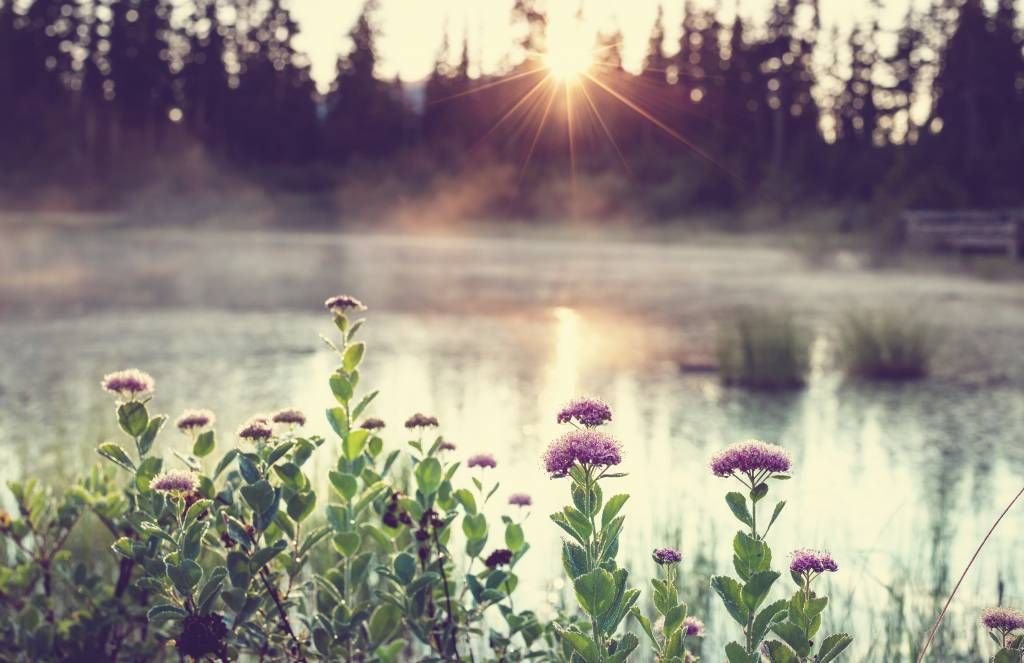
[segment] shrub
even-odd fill
[[[764,390],[790,389],[804,386],[809,365],[809,343],[806,336],[788,314],[748,311],[739,311],[725,324],[720,327],[717,343],[717,355],[721,380],[724,384]]]
[[[936,336],[933,327],[920,319],[891,312],[879,313],[862,312],[846,316],[840,325],[838,343],[838,353],[840,361],[848,375],[860,378],[879,380],[912,380],[924,378],[928,373],[930,359],[934,352]]]

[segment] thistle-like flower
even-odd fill
[[[417,412],[408,418],[404,424],[407,429],[434,427],[435,428],[439,426],[438,418]]]
[[[591,398],[578,398],[565,405],[558,413],[556,419],[558,423],[570,423],[574,421],[583,426],[590,428],[600,426],[612,420],[612,413],[608,404],[600,400]]]
[[[193,492],[198,487],[198,478],[195,473],[187,470],[168,470],[157,474],[150,482],[150,488],[159,492],[185,494]]]
[[[204,409],[190,409],[183,412],[176,422],[176,426],[182,433],[193,436],[211,427],[215,422],[216,418],[212,411]]]
[[[305,425],[306,421],[306,416],[298,409],[291,408],[284,409],[274,413],[271,417],[271,421],[274,423],[300,427]]]
[[[324,304],[325,308],[332,313],[336,315],[343,315],[352,310],[358,311],[362,311],[366,310],[366,306],[359,300],[354,297],[345,294],[333,296],[327,299]]]
[[[379,430],[384,428],[386,424],[382,419],[370,417],[366,419],[360,424],[360,428],[367,430],[374,431]]]
[[[615,466],[621,462],[621,444],[611,436],[595,430],[585,429],[571,431],[552,442],[545,453],[544,458],[545,468],[551,478],[566,477],[574,465],[578,464],[586,468]]]
[[[749,440],[731,445],[714,456],[711,461],[711,469],[716,476],[723,477],[728,477],[736,473],[741,473],[749,476],[782,473],[789,470],[791,463],[789,455],[782,447],[757,440]]]
[[[826,572],[834,572],[838,571],[838,566],[830,554],[826,552],[822,552],[806,549],[801,549],[793,552],[790,566],[790,570],[793,574],[802,575],[808,578],[815,574],[820,574]]]
[[[126,401],[139,401],[151,395],[155,389],[155,381],[150,375],[137,369],[127,369],[105,375],[101,383],[102,388]]]
[[[523,493],[514,493],[509,496],[508,501],[509,505],[521,507],[528,507],[532,505],[532,498],[529,494]]]
[[[467,467],[472,468],[476,467],[483,468],[494,468],[498,465],[495,459],[491,454],[482,453],[471,456],[467,459]]]
[[[268,420],[263,417],[255,417],[241,427],[238,432],[238,437],[247,442],[253,443],[266,441],[273,436],[273,430]]]
[[[681,562],[682,556],[680,552],[674,548],[664,547],[666,548],[655,549],[652,554],[652,558],[654,562],[660,565],[673,565]]]
[[[1015,630],[1024,629],[1024,613],[1014,609],[1006,607],[990,607],[982,611],[981,618],[981,623],[987,628],[1000,631],[1005,634]]]
[[[689,616],[684,619],[683,625],[683,629],[686,637],[704,637],[705,625],[701,620],[695,617]]]

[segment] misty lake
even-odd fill
[[[316,336],[333,328],[319,303],[334,292],[351,292],[368,303],[363,386],[382,390],[371,412],[389,423],[383,438],[392,449],[409,439],[401,424],[414,410],[436,415],[460,458],[478,452],[494,453],[499,467],[481,477],[502,482],[491,507],[499,513],[509,492],[530,492],[535,503],[525,528],[532,548],[520,568],[526,600],[539,606],[560,600],[558,530],[546,517],[566,501],[567,483],[546,479],[539,460],[544,447],[560,432],[553,415],[563,402],[580,393],[602,397],[614,408],[610,431],[625,443],[620,491],[631,493],[622,556],[638,587],[654,572],[649,553],[655,546],[676,545],[684,552],[684,581],[692,597],[691,611],[708,621],[707,661],[725,640],[725,612],[704,589],[708,573],[730,571],[733,522],[722,496],[733,487],[710,474],[707,460],[720,446],[754,436],[784,445],[795,458],[794,480],[776,485],[772,495],[790,503],[770,538],[777,555],[802,546],[828,549],[842,566],[831,582],[832,618],[856,632],[857,661],[897,660],[894,639],[922,640],[938,606],[987,528],[1024,481],[1024,286],[933,273],[871,270],[842,258],[814,267],[784,247],[721,244],[693,245],[622,244],[578,239],[459,239],[114,230],[90,233],[12,233],[0,251],[0,441],[5,454],[2,477],[41,476],[57,485],[96,462],[95,444],[117,437],[110,400],[97,386],[104,372],[137,365],[157,378],[156,411],[175,416],[185,407],[207,407],[217,412],[220,448],[232,443],[234,429],[253,414],[295,405],[311,416],[308,432],[329,433],[321,412],[333,402],[326,380],[335,358]],[[785,394],[761,394],[722,388],[713,372],[680,369],[709,364],[716,320],[733,307],[754,304],[793,310],[816,336],[812,377],[807,389]],[[909,385],[846,382],[829,360],[835,316],[854,307],[909,308],[928,315],[944,332],[933,378]],[[963,587],[936,649],[954,660],[978,660],[976,611],[995,602],[1024,605],[1020,550],[1024,540],[1024,507],[1010,513]],[[185,453],[185,438],[167,429],[158,443]],[[331,465],[332,448],[313,456],[321,477]]]

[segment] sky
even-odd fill
[[[379,0],[378,26],[381,32],[378,47],[380,59],[378,75],[388,78],[399,76],[407,82],[424,79],[433,68],[446,28],[456,56],[464,34],[469,35],[471,74],[500,72],[506,65],[515,63],[514,45],[518,34],[510,23],[512,0]],[[347,35],[362,8],[363,0],[291,0],[291,11],[302,29],[295,45],[309,54],[318,85],[325,90],[333,76],[338,55],[352,47]],[[667,48],[670,53],[679,37],[683,0],[664,2],[657,0],[583,0],[583,13],[587,29],[620,29],[623,36],[623,55],[626,67],[635,71],[642,61],[659,4],[664,6]],[[844,30],[870,15],[870,0],[819,0],[825,28],[837,24]],[[897,28],[910,2],[921,3],[928,0],[883,0],[882,28]],[[743,13],[755,27],[765,16],[772,0],[741,0]],[[555,10],[575,14],[580,0],[548,0]],[[737,0],[720,0],[724,17],[731,22]],[[694,0],[697,8],[715,0]]]

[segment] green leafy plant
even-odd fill
[[[717,339],[717,356],[720,378],[726,385],[768,390],[791,389],[804,386],[809,365],[809,342],[804,330],[800,329],[789,314],[743,310],[736,313],[720,327]]]

